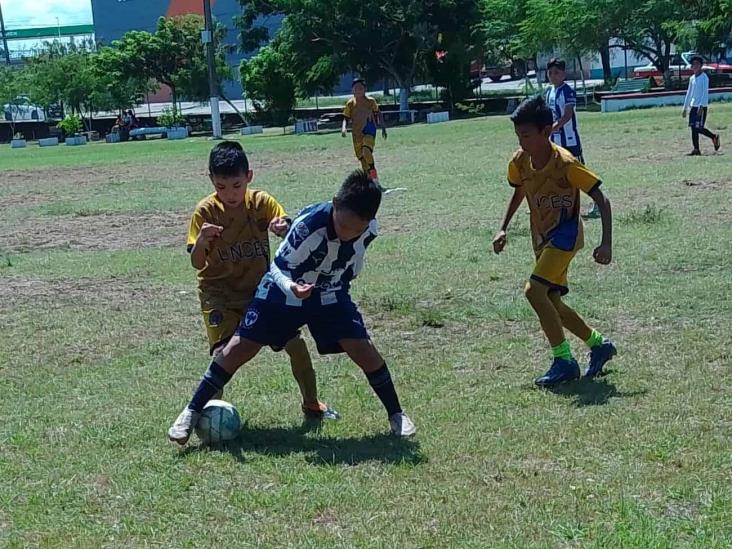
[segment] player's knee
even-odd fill
[[[547,296],[547,288],[542,284],[532,280],[529,280],[526,285],[524,291],[525,296],[529,302],[535,302],[539,300],[545,299]]]
[[[230,373],[234,373],[244,364],[254,358],[261,348],[261,345],[255,343],[249,340],[241,338],[238,335],[231,338],[224,349],[216,356],[216,360],[224,369]]]
[[[312,368],[309,353],[306,343],[300,338],[295,338],[289,342],[285,348],[285,350],[291,360],[293,367],[304,368]]]

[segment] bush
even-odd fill
[[[76,115],[68,115],[57,124],[57,128],[61,129],[64,133],[65,136],[73,136],[81,131],[83,127],[82,121],[80,117]]]
[[[169,107],[165,107],[162,111],[161,115],[157,119],[160,126],[166,127],[167,128],[180,127],[184,125],[185,121],[184,117],[181,114]]]

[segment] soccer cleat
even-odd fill
[[[701,151],[698,149],[693,149],[689,154],[688,152],[686,156],[701,156]]]
[[[180,414],[174,423],[170,428],[168,432],[168,437],[170,441],[179,445],[180,446],[185,446],[189,439],[194,428],[198,422],[201,414],[192,410],[186,407]]]
[[[589,360],[589,364],[587,369],[585,372],[584,377],[589,378],[593,378],[601,373],[604,366],[610,360],[617,354],[617,350],[613,342],[608,339],[604,339],[602,343],[591,349],[588,354]]]
[[[549,370],[542,376],[534,380],[535,384],[539,386],[544,387],[568,381],[577,380],[580,376],[580,369],[578,364],[575,359],[568,360],[560,358],[555,358]]]
[[[713,139],[714,150],[717,151],[719,151],[720,147],[721,147],[720,136],[719,134],[716,134]]]
[[[403,412],[399,412],[392,415],[389,419],[391,431],[392,434],[399,437],[409,437],[416,434],[416,427],[409,417]]]
[[[320,420],[338,420],[340,416],[337,411],[328,406],[327,404],[320,401],[313,403],[302,403],[302,410],[306,417],[308,418]]]

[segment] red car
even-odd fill
[[[679,76],[688,78],[693,72],[691,68],[691,58],[699,54],[692,52],[684,52],[684,53],[672,55],[670,66],[672,76],[679,78]],[[662,78],[663,75],[654,65],[650,64],[645,66],[634,68],[634,76],[637,78],[650,78],[648,77]],[[732,65],[724,63],[712,63],[703,56],[704,60],[703,70],[715,73],[732,74]]]

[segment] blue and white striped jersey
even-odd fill
[[[553,114],[555,124],[564,114],[565,105],[576,105],[576,94],[574,89],[566,82],[558,87],[551,86],[546,95],[546,102],[551,109]],[[560,130],[552,134],[552,141],[556,144],[568,149],[581,148],[581,143],[578,129],[576,113],[574,113],[571,120],[566,123]]]
[[[299,213],[285,239],[277,251],[267,274],[263,277],[256,294],[256,298],[297,307],[303,306],[304,301],[295,297],[290,287],[291,281],[315,285],[314,291],[306,301],[327,305],[350,300],[349,291],[351,282],[363,268],[365,251],[378,234],[378,223],[373,219],[365,232],[355,240],[343,242],[337,238],[332,220],[333,206],[331,202],[310,205]]]

